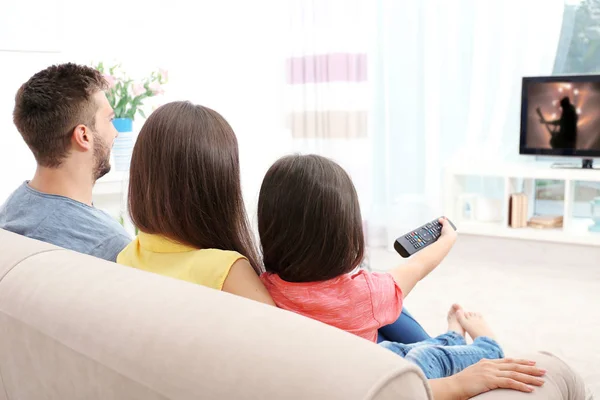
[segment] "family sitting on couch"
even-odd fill
[[[366,249],[357,194],[348,174],[333,161],[316,155],[294,155],[281,158],[268,170],[259,193],[258,217],[261,257],[246,215],[241,189],[237,138],[226,120],[214,110],[187,102],[171,102],[152,113],[140,131],[132,156],[129,184],[129,213],[140,234],[132,240],[119,223],[93,206],[92,191],[95,181],[110,171],[110,151],[117,133],[112,123],[114,113],[104,93],[106,83],[102,75],[93,68],[71,64],[52,66],[36,74],[19,88],[15,100],[14,123],[37,160],[35,177],[19,186],[0,209],[0,228],[123,265],[217,289],[306,316],[372,341],[418,365],[428,379],[435,399],[465,399],[500,387],[529,393],[542,384],[545,372],[532,361],[507,359],[483,317],[453,304],[448,314],[448,332],[433,338],[403,309],[403,301],[416,285],[441,263],[456,241],[456,232],[443,218],[441,239],[415,255],[406,264],[383,274],[358,270]],[[471,336],[472,344],[466,344],[465,335]]]

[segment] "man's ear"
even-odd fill
[[[72,140],[73,144],[81,151],[86,151],[92,149],[93,145],[92,144],[92,134],[90,129],[86,125],[80,124],[75,127],[73,131]]]

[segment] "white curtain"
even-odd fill
[[[368,122],[372,87],[368,80],[368,56],[376,10],[371,0],[289,0],[289,28],[286,92],[286,122],[290,133],[292,150],[303,154],[316,153],[332,158],[341,164],[351,175],[359,193],[365,225],[371,208],[372,146],[373,142]]]
[[[280,0],[196,0],[173,0],[166,2],[159,0],[105,0],[100,8],[95,3],[72,0],[59,0],[65,3],[65,13],[60,26],[92,14],[97,21],[103,21],[102,35],[65,35],[64,48],[69,60],[84,63],[92,61],[119,62],[128,73],[140,77],[159,67],[169,70],[169,81],[164,95],[147,102],[152,105],[179,100],[188,100],[214,109],[223,115],[234,129],[239,143],[243,193],[250,218],[255,223],[259,188],[266,171],[278,157],[290,151],[289,137],[284,127],[283,97],[285,53],[289,46],[286,37],[288,9],[286,3]],[[138,117],[133,128],[139,130],[144,121]]]
[[[377,28],[369,56],[370,77],[375,93],[371,111],[374,169],[374,197],[371,221],[379,235],[372,243],[390,244],[394,237],[442,213],[442,171],[445,164],[459,160],[470,163],[476,170],[478,163],[502,162],[518,156],[521,78],[530,75],[548,75],[552,73],[561,28],[564,5],[563,0],[404,0],[379,0],[375,24]]]

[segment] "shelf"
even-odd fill
[[[592,223],[591,219],[574,217],[576,182],[600,182],[600,170],[570,169],[551,168],[547,163],[472,163],[468,165],[463,162],[449,166],[445,171],[444,202],[445,214],[451,218],[463,234],[571,244],[600,246],[600,233],[591,232],[587,229]],[[558,195],[559,200],[558,208],[553,205],[545,211],[541,211],[543,215],[562,215],[564,219],[564,228],[547,230],[532,228],[508,228],[509,214],[509,199],[511,194],[521,192],[529,198],[526,214],[528,220],[538,211],[535,207],[543,205],[535,203],[536,191],[535,180],[555,180],[562,181]],[[498,210],[502,216],[502,222],[493,223],[477,222],[465,218],[462,202],[468,201],[462,195],[475,196],[476,201],[484,200],[484,210],[489,207],[489,201],[501,199],[502,204]],[[495,179],[503,180],[505,184],[494,186],[494,192],[489,191],[485,193],[473,192],[471,178],[481,178],[485,182]],[[477,210],[478,203],[474,203]]]
[[[595,169],[591,170],[578,168],[572,169],[552,168],[549,166],[530,165],[529,163],[516,163],[512,164],[499,164],[483,165],[477,164],[476,168],[472,165],[464,164],[451,165],[446,172],[455,176],[471,176],[504,177],[514,178],[537,179],[580,181],[600,182],[600,169]]]
[[[591,224],[591,219],[579,219],[571,221],[571,224],[564,228],[550,229],[522,228],[512,228],[504,226],[502,223],[494,223],[467,221],[462,221],[457,225],[458,231],[462,234],[479,235],[486,236],[539,241],[586,245],[600,245],[600,233],[589,232],[586,227]]]

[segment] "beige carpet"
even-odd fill
[[[471,310],[482,312],[488,319],[507,355],[513,356],[537,350],[549,351],[561,357],[583,376],[590,391],[600,398],[600,245],[595,247],[571,246],[486,238],[463,235],[459,240],[447,259],[408,296],[405,303],[406,307],[432,336],[446,331],[446,313],[452,302],[456,302]],[[370,265],[375,270],[385,270],[402,262],[401,257],[385,249],[370,249]]]

